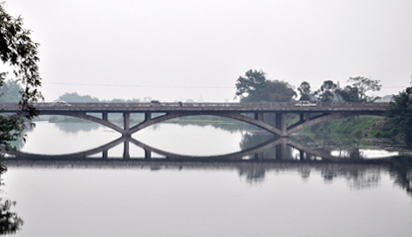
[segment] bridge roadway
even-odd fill
[[[180,117],[200,115],[210,115],[230,118],[238,120],[254,125],[278,136],[282,137],[286,137],[300,130],[318,123],[350,116],[363,115],[382,115],[390,103],[356,103],[334,102],[302,103],[298,102],[286,103],[184,103],[180,102],[170,103],[151,102],[143,103],[72,103],[57,102],[53,103],[36,103],[35,106],[38,110],[40,115],[63,115],[76,117],[98,123],[113,129],[119,132],[124,136],[129,137],[134,133],[154,124]],[[108,120],[108,113],[122,113],[124,119],[122,128]],[[144,121],[134,126],[130,126],[130,113],[144,113]],[[18,112],[20,109],[18,104],[14,103],[2,103],[0,106],[3,112]],[[296,123],[288,125],[287,114],[298,113],[301,117]],[[274,121],[265,121],[265,113],[275,113]],[[100,113],[100,117],[94,116]]]

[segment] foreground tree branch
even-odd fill
[[[0,58],[3,64],[8,67],[17,81],[22,85],[21,98],[19,102],[21,109],[19,113],[11,115],[4,115],[0,114],[0,149],[4,148],[9,149],[11,141],[19,140],[26,125],[34,126],[32,119],[39,114],[32,103],[44,99],[41,93],[38,89],[41,85],[41,78],[39,73],[38,62],[39,62],[38,51],[39,44],[32,41],[30,37],[31,31],[23,28],[23,21],[20,16],[16,18],[8,14],[4,8],[5,3],[0,1]],[[8,72],[0,72],[0,87],[2,86]]]

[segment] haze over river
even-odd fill
[[[24,221],[14,236],[272,236],[411,236],[412,230],[411,157],[400,157],[397,151],[386,151],[356,146],[358,157],[337,162],[328,161],[287,146],[284,154],[278,157],[281,144],[255,156],[251,155],[238,160],[206,157],[238,152],[251,147],[256,136],[245,130],[228,131],[210,126],[159,124],[133,134],[134,139],[159,150],[182,155],[182,159],[165,159],[164,155],[151,153],[151,159],[145,159],[145,150],[131,142],[128,143],[130,159],[124,159],[124,147],[123,142],[108,151],[107,159],[102,158],[102,151],[88,158],[67,159],[55,155],[81,152],[101,146],[119,138],[119,134],[107,128],[92,123],[76,124],[56,124],[38,121],[36,128],[28,133],[27,143],[19,149],[27,153],[54,155],[27,159],[8,158],[4,162],[8,169],[2,176],[1,198],[17,202],[10,210]],[[351,150],[333,148],[329,153],[353,158]],[[365,162],[374,158],[396,156],[390,160]],[[259,141],[271,140],[264,136]],[[200,156],[195,159],[188,156]]]

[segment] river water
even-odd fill
[[[294,141],[280,142],[267,136],[255,136],[250,131],[234,130],[230,131],[208,126],[161,124],[143,130],[134,135],[132,140],[119,140],[112,149],[94,149],[119,138],[119,134],[96,124],[54,124],[46,122],[38,122],[36,128],[29,132],[27,144],[20,145],[20,150],[27,154],[20,157],[9,157],[2,162],[9,168],[2,176],[1,198],[16,202],[9,210],[24,221],[16,232],[15,236],[411,236],[412,226],[411,162],[395,150],[388,151],[359,146],[354,149],[331,147],[324,159],[319,149],[311,149]],[[80,155],[84,151],[94,151],[88,159]],[[253,150],[254,145],[262,142],[269,145]],[[373,158],[396,156],[389,161]],[[71,152],[72,156],[60,156]],[[251,141],[259,137],[258,141]]]

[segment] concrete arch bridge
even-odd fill
[[[327,102],[309,103],[296,102],[288,103],[184,103],[180,102],[172,103],[162,103],[154,101],[146,103],[66,103],[62,102],[52,103],[37,103],[34,105],[38,110],[40,115],[60,115],[76,117],[94,122],[110,128],[120,133],[125,137],[129,137],[134,133],[155,124],[172,119],[189,116],[204,115],[220,116],[237,120],[254,125],[280,137],[287,137],[300,130],[318,123],[326,121],[330,121],[344,117],[362,115],[376,115],[381,116],[390,103],[365,103]],[[0,107],[3,113],[13,112],[14,113],[20,110],[19,105],[15,103],[1,103]],[[109,121],[108,115],[112,113],[121,113],[123,116],[123,126],[121,127],[114,123]],[[144,113],[144,120],[136,125],[130,126],[130,115],[134,113]],[[287,120],[287,114],[299,114],[300,118],[297,122],[290,124]],[[265,121],[264,114],[275,114],[273,121]]]

